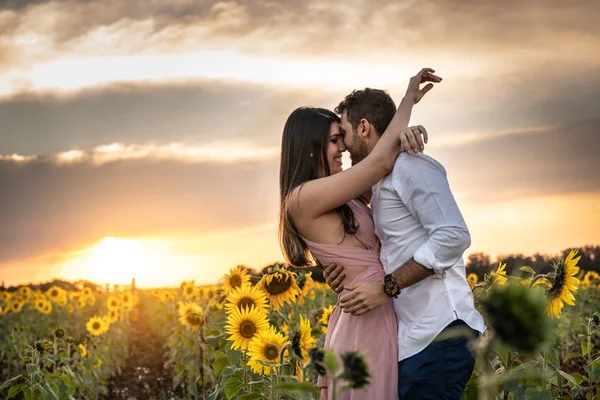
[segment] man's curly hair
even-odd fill
[[[348,120],[352,126],[353,130],[356,130],[359,123],[364,117],[375,128],[380,136],[383,133],[394,116],[396,109],[395,103],[387,92],[379,89],[366,88],[362,90],[354,90],[344,98],[334,110],[340,117],[345,111]]]

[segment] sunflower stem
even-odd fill
[[[593,369],[591,365],[592,362],[591,357],[591,327],[592,319],[588,317],[587,334],[587,354],[588,376],[588,380],[590,388],[590,397],[593,397],[594,393],[594,385],[592,379],[592,371]]]

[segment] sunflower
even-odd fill
[[[80,355],[85,358],[89,356],[89,354],[86,348],[83,344],[79,344],[78,347]]]
[[[182,293],[184,298],[186,299],[190,299],[196,296],[197,294],[197,290],[195,286],[195,282],[193,280],[188,282],[184,281],[181,285]]]
[[[19,288],[18,291],[22,296],[26,300],[30,298],[32,294],[32,290],[28,287],[27,286],[23,286]]]
[[[198,331],[204,322],[204,314],[202,308],[197,304],[188,302],[183,304],[179,309],[179,321],[184,325],[188,327],[194,331]]]
[[[226,332],[230,335],[226,340],[233,341],[232,349],[247,349],[250,342],[258,333],[269,328],[269,324],[267,320],[267,315],[264,309],[261,309],[252,307],[250,308],[242,308],[244,309],[232,308],[227,318],[227,323],[225,327]]]
[[[584,278],[583,278],[586,283],[587,281],[590,285],[594,284],[595,281],[600,279],[600,275],[597,272],[593,271],[587,271],[585,274]]]
[[[43,298],[39,297],[33,302],[34,306],[38,311],[43,312],[44,308],[46,307],[47,301]]]
[[[245,284],[230,291],[228,295],[227,295],[225,308],[229,313],[232,308],[239,308],[237,309],[256,307],[254,308],[265,309],[269,307],[268,300],[264,292],[258,288],[249,284]]]
[[[273,327],[268,327],[270,328],[261,331],[251,340],[248,346],[248,354],[250,357],[248,364],[250,366],[254,373],[262,375],[269,375],[271,371],[275,369],[273,367],[262,363],[267,363],[278,364],[281,353],[288,343],[282,334],[276,332]]]
[[[309,297],[309,293],[314,285],[314,281],[311,276],[312,272],[305,273],[301,272],[298,277],[297,282],[298,286],[302,293],[297,297],[296,301],[300,306],[304,305],[306,297]]]
[[[87,297],[92,296],[92,291],[89,287],[85,287],[81,292],[82,292],[83,296]]]
[[[102,360],[100,358],[96,358],[96,362],[92,365],[92,368],[99,368],[102,364]]]
[[[97,336],[101,335],[107,331],[109,327],[105,319],[100,317],[93,317],[87,322],[86,327],[87,329],[92,335]]]
[[[8,303],[12,296],[10,292],[6,291],[0,291],[0,301],[2,301],[6,303]]]
[[[308,354],[308,349],[312,347],[315,343],[316,339],[312,337],[311,332],[311,326],[309,320],[300,315],[300,322],[298,331],[294,333],[291,339],[292,347],[294,354],[304,363],[308,362],[309,359]]]
[[[108,314],[106,316],[110,323],[117,322],[119,319],[119,311],[117,310],[109,310]]]
[[[133,295],[130,291],[126,291],[120,294],[121,307],[125,309],[132,308],[133,306],[134,300]]]
[[[50,301],[46,301],[45,305],[44,303],[44,308],[41,310],[40,311],[45,314],[50,314],[50,313],[52,310],[52,303]]]
[[[499,265],[496,271],[491,271],[489,274],[489,278],[491,278],[491,283],[496,283],[500,286],[502,286],[506,284],[508,280],[506,276],[506,270],[505,272],[506,264],[499,263]]]
[[[57,286],[52,286],[46,293],[46,294],[50,300],[58,304],[60,304],[64,302],[66,305],[66,299],[67,295],[65,290]]]
[[[324,309],[319,321],[319,323],[321,326],[322,331],[327,334],[329,320],[334,307],[330,305]]]
[[[242,265],[238,265],[237,267],[231,269],[229,274],[225,274],[223,277],[224,282],[223,283],[224,289],[229,292],[235,288],[240,287],[250,282],[250,276],[246,268]]]
[[[25,303],[24,301],[21,301],[17,300],[19,301],[14,301],[10,304],[10,308],[11,312],[15,313],[19,313],[22,309],[22,308]]]
[[[582,280],[581,283],[580,288],[583,290],[588,290],[591,286],[591,284],[586,280]]]
[[[118,310],[120,307],[120,303],[121,303],[118,297],[114,295],[112,295],[108,297],[106,301],[106,304],[109,310]]]
[[[564,303],[575,306],[573,293],[577,291],[579,285],[579,281],[576,276],[580,268],[575,264],[580,260],[581,256],[574,258],[578,250],[572,250],[563,262],[562,260],[554,264],[555,276],[552,286],[548,291],[549,300],[546,311],[551,317],[558,317],[561,313]]]
[[[264,291],[268,297],[271,305],[275,311],[279,310],[286,302],[292,302],[296,297],[302,293],[296,282],[294,272],[286,271],[285,268],[275,269],[273,272],[264,275],[258,283],[257,287]]]
[[[469,273],[467,276],[467,281],[471,289],[479,282],[479,280],[478,276],[474,273]]]
[[[75,301],[75,303],[78,309],[81,309],[85,307],[86,303],[85,299],[79,298]]]

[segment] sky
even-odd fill
[[[140,286],[178,285],[185,278],[209,284],[240,262],[256,269],[282,258],[277,239],[279,154],[283,124],[292,110],[303,105],[334,108],[351,90],[372,87],[387,90],[398,104],[410,77],[426,66],[444,78],[414,109],[411,125],[425,125],[431,139],[425,151],[445,165],[450,184],[472,235],[472,244],[465,254],[482,251],[495,257],[513,253],[557,253],[564,248],[600,243],[600,51],[599,3],[594,1],[460,1],[446,0],[390,1],[253,0],[243,1],[143,0],[2,0],[0,4],[0,277],[7,285],[60,279],[88,279],[101,283],[128,283],[134,275]]]

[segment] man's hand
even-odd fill
[[[423,97],[428,91],[432,89],[434,85],[431,82],[437,83],[441,82],[442,78],[433,74],[435,70],[428,68],[423,68],[419,73],[410,79],[408,87],[405,96],[405,98],[413,102],[413,104],[417,104]],[[426,82],[430,82],[425,86],[421,89],[420,85]]]
[[[339,297],[339,306],[343,312],[350,313],[357,316],[362,315],[390,301],[390,297],[383,291],[383,285],[382,281],[377,281],[375,282],[362,282],[348,286],[344,289],[348,292],[343,294]]]
[[[401,144],[401,152],[403,151],[407,152],[411,154],[415,154],[424,150],[424,143],[428,143],[428,135],[426,129],[420,125],[416,126],[409,127],[401,131],[399,136]],[[423,139],[420,137],[423,136]]]
[[[337,293],[339,293],[344,289],[341,284],[346,275],[343,272],[343,266],[332,263],[327,266],[323,271],[323,274],[325,278],[327,283],[331,289]]]

